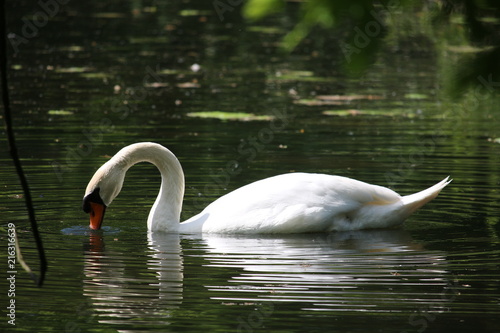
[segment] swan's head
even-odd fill
[[[121,190],[126,172],[117,163],[113,163],[112,159],[98,169],[88,184],[86,190],[83,200],[83,211],[90,214],[90,228],[96,230],[100,229],[102,224],[106,207],[110,205],[111,203]]]

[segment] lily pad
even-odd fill
[[[408,99],[419,100],[428,99],[429,97],[428,95],[416,93],[409,93],[404,95],[404,98]]]
[[[48,113],[50,115],[57,115],[62,116],[73,115],[74,113],[73,111],[63,110],[49,110]]]
[[[284,82],[308,82],[323,83],[334,82],[335,80],[334,78],[324,77],[308,76],[300,77],[287,75],[283,75],[278,77],[274,77],[267,79],[267,82],[277,82],[275,81]]]
[[[478,47],[467,45],[460,45],[458,46],[448,46],[447,49],[452,52],[457,53],[461,53],[465,54],[470,53],[475,53],[491,49],[490,47]]]
[[[199,88],[201,87],[199,83],[195,82],[185,82],[181,83],[178,83],[175,85],[179,88]]]
[[[310,106],[316,106],[335,105],[340,105],[345,104],[344,102],[340,101],[329,101],[314,99],[301,99],[293,101],[294,104]]]
[[[276,77],[285,77],[294,78],[313,77],[315,72],[303,70],[283,70],[276,73]]]
[[[181,10],[179,13],[180,16],[196,16],[209,15],[213,14],[213,12],[209,10],[205,10],[189,9],[184,9],[185,10]]]
[[[173,69],[163,69],[159,71],[158,74],[164,74],[168,75],[177,74],[181,73],[181,70]]]
[[[144,86],[148,88],[159,88],[168,87],[169,85],[168,83],[164,82],[154,82],[152,83],[145,83]]]
[[[331,82],[336,79],[332,77],[319,77],[314,75],[314,72],[310,71],[300,70],[281,70],[275,73],[274,73],[267,78],[268,82],[273,82],[277,81],[284,82],[297,82],[295,81],[304,82]]]
[[[312,99],[301,99],[294,101],[294,104],[304,105],[311,106],[334,105],[339,105],[348,104],[354,100],[379,100],[384,98],[378,95],[320,95]]]
[[[322,112],[323,115],[332,116],[383,116],[387,117],[400,116],[411,117],[415,116],[412,114],[407,114],[404,109],[390,109],[386,110],[376,109],[365,109],[361,110],[355,109],[345,109],[341,110],[327,110]]]
[[[247,28],[247,31],[255,32],[259,33],[268,34],[283,34],[285,30],[279,27],[275,27],[259,26],[252,26]]]
[[[356,94],[358,95],[320,95],[315,97],[320,100],[335,101],[344,101],[349,102],[353,100],[378,100],[383,99],[383,97],[378,95],[362,95]]]
[[[274,119],[274,117],[267,115],[256,115],[251,113],[237,112],[212,111],[205,111],[203,112],[192,112],[187,114],[187,116],[191,117],[204,118],[208,118],[217,119],[225,121],[231,120],[234,121],[268,121]]]
[[[104,79],[110,77],[110,75],[105,73],[101,73],[97,72],[98,73],[82,73],[80,76],[84,78],[91,79]]]
[[[77,52],[82,51],[85,49],[81,46],[75,45],[70,45],[72,46],[60,47],[59,49],[60,51]]]
[[[152,37],[133,37],[129,38],[129,42],[132,44],[136,44],[155,43],[166,43],[169,41],[167,36],[154,36]]]
[[[60,73],[82,73],[91,71],[93,69],[90,67],[67,67],[65,68],[57,68],[55,71],[55,72]]]
[[[323,115],[332,116],[349,116],[368,115],[380,115],[380,111],[374,110],[363,110],[351,109],[347,109],[345,110],[331,110],[323,111],[322,113]]]

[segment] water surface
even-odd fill
[[[202,332],[368,332],[497,332],[500,326],[499,255],[500,145],[494,140],[500,136],[496,100],[468,98],[455,104],[448,101],[441,88],[441,73],[433,43],[384,49],[377,64],[359,79],[341,73],[335,33],[320,31],[289,56],[278,51],[277,43],[289,23],[285,17],[252,24],[243,22],[236,9],[220,20],[210,3],[158,1],[140,5],[135,2],[92,2],[67,4],[34,36],[10,53],[11,69],[9,73],[18,145],[31,189],[49,263],[47,281],[43,288],[36,288],[19,266],[16,278],[16,327],[1,323],[9,331],[36,332]],[[261,178],[294,171],[337,174],[392,188],[405,195],[431,186],[449,175],[455,180],[434,200],[407,221],[402,229],[325,234],[273,236],[172,235],[147,233],[146,218],[159,186],[160,177],[153,165],[137,165],[128,172],[122,193],[107,210],[104,231],[92,233],[86,228],[89,219],[81,210],[81,201],[87,182],[98,167],[124,145],[149,140],[164,144],[177,155],[187,176],[183,218],[191,217],[214,199],[238,187]],[[0,139],[1,210],[4,241],[8,222],[15,223],[25,258],[36,268],[36,254],[27,221],[22,194],[4,140]],[[10,3],[9,32],[21,35],[25,16],[41,10],[21,2]],[[223,112],[214,118],[194,117],[198,112]],[[228,117],[236,112],[253,114],[254,118]],[[2,294],[9,289],[4,278],[0,283]]]

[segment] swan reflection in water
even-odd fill
[[[93,313],[98,317],[98,322],[113,324],[131,324],[130,319],[133,319],[133,324],[167,324],[172,311],[178,308],[182,302],[183,286],[183,265],[179,235],[173,234],[162,234],[160,241],[152,234],[148,234],[148,252],[144,254],[136,252],[119,252],[112,249],[112,243],[109,247],[104,246],[104,234],[91,232],[84,258],[84,295],[90,298],[94,309]],[[158,322],[152,322],[155,318]],[[112,240],[114,236],[110,235]]]
[[[443,300],[436,296],[450,283],[451,275],[447,270],[445,253],[440,251],[428,251],[414,241],[406,230],[376,230],[368,231],[339,232],[328,234],[307,234],[279,236],[217,235],[202,234],[196,235],[184,235],[160,233],[149,233],[146,253],[113,251],[113,242],[104,250],[102,243],[102,234],[91,234],[89,248],[85,255],[84,293],[90,300],[100,323],[125,324],[168,324],[175,316],[175,310],[183,307],[183,300],[196,301],[202,304],[208,297],[225,305],[235,305],[269,301],[294,302],[303,310],[344,311],[356,310],[371,311],[376,308],[376,312],[414,310],[426,303],[443,305]],[[186,289],[187,279],[196,277],[197,281],[202,281],[215,266],[217,270],[217,278],[207,278],[203,291]],[[188,250],[182,251],[181,242],[190,243]],[[184,277],[184,265],[189,268],[190,273]],[[205,264],[199,265],[200,250]]]

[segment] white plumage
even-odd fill
[[[423,191],[403,197],[390,189],[344,177],[321,174],[297,173],[284,174],[257,181],[226,194],[209,205],[200,213],[180,224],[180,215],[184,190],[184,176],[181,166],[174,154],[159,144],[151,143],[137,143],[124,148],[98,170],[88,184],[84,200],[84,209],[91,214],[91,228],[99,229],[102,222],[102,217],[99,209],[93,210],[95,206],[103,205],[102,216],[105,209],[119,193],[126,171],[133,165],[142,161],[147,161],[156,165],[162,174],[162,182],[159,194],[148,217],[148,230],[187,233],[289,233],[322,232],[392,227],[402,223],[409,215],[429,201],[436,197],[449,182],[448,177],[439,183]]]

